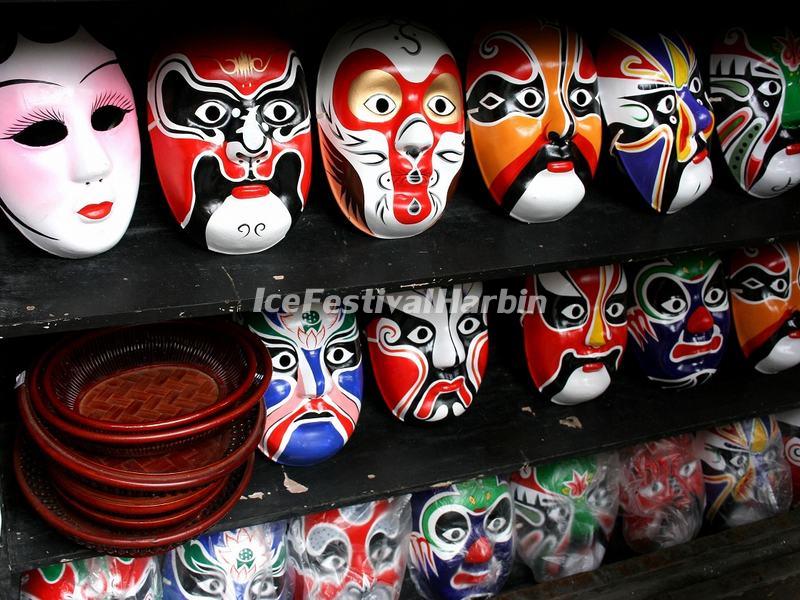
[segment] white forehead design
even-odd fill
[[[56,43],[39,43],[18,35],[15,50],[8,59],[0,64],[0,81],[19,79],[29,79],[46,81],[63,85],[75,85],[80,83],[82,79],[94,69],[104,63],[116,59],[115,53],[99,43],[81,27],[72,38]]]

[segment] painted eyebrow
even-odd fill
[[[82,83],[95,72],[107,66],[119,63],[118,59],[112,59],[101,64],[97,66],[90,71],[81,79],[79,83]]]
[[[42,80],[28,79],[13,79],[0,82],[0,88],[9,86],[13,85],[33,83],[43,84],[56,86],[61,87],[59,84],[52,82]]]
[[[671,84],[651,82],[646,82],[637,84],[638,89],[642,91],[656,91],[671,90],[675,90],[675,85]]]

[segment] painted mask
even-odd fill
[[[601,564],[617,515],[619,495],[619,461],[616,453],[569,459],[532,468],[527,467],[512,475],[511,484],[517,522],[515,531],[518,556],[532,571],[536,581],[548,581],[595,569]]]
[[[140,140],[132,91],[113,52],[100,44],[82,29],[68,39],[55,43],[37,43],[18,35],[10,53],[0,54],[0,209],[29,241],[47,252],[66,258],[81,258],[96,255],[113,247],[127,230],[138,194],[140,167]]]
[[[492,597],[501,590],[509,574],[513,560],[513,505],[507,480],[503,477],[488,477],[412,494],[413,529],[410,543],[409,568],[411,577],[419,593],[427,600],[473,600]]]
[[[792,480],[793,494],[793,506],[800,504],[800,409],[796,409],[776,415],[781,430],[784,450],[784,457],[790,468]]]
[[[601,122],[596,69],[590,52],[576,32],[564,26],[540,21],[531,25],[522,24],[484,32],[473,47],[467,70],[467,113],[476,156],[485,181],[495,201],[514,218],[524,222],[547,222],[561,218],[578,205],[596,170],[601,145]]]
[[[641,368],[648,378],[665,388],[688,388],[704,382],[715,373],[723,357],[730,324],[730,307],[722,262],[713,254],[687,254],[649,262],[640,267],[634,281],[633,305],[628,309],[628,329],[633,342],[631,349]]]
[[[300,216],[305,204],[310,183],[312,146],[309,107],[303,69],[295,52],[277,40],[212,37],[181,44],[158,56],[154,62],[148,87],[149,127],[158,174],[173,215],[182,228],[196,241],[213,251],[228,254],[245,254],[263,251],[280,242]]]
[[[288,555],[285,542],[286,522],[280,522],[203,535],[168,552],[163,558],[162,570],[164,594],[164,600],[288,600],[292,598],[292,582],[288,566]]]
[[[325,460],[339,451],[353,434],[360,413],[363,383],[363,373],[359,334],[354,313],[347,313],[343,310],[326,311],[321,303],[312,303],[309,307],[292,312],[272,312],[252,313],[247,318],[250,329],[260,337],[267,347],[272,358],[273,375],[264,397],[267,410],[266,429],[259,446],[262,452],[277,463],[295,466],[306,466]]]
[[[696,455],[701,458],[706,490],[706,501],[705,518],[711,529],[723,529],[757,521],[787,511],[792,501],[792,485],[789,467],[783,456],[783,448],[780,430],[776,418],[772,415],[742,421],[700,432],[696,436]]]
[[[340,30],[330,42],[321,62],[317,90],[317,115],[323,161],[333,194],[345,215],[361,231],[379,238],[403,238],[413,236],[431,227],[442,215],[462,165],[464,150],[464,123],[461,82],[458,68],[450,51],[436,35],[424,27],[400,20],[368,21]]]
[[[30,571],[22,576],[20,584],[20,600],[161,600],[162,596],[161,578],[157,559],[153,557],[129,559],[103,556],[88,559],[56,564]]]
[[[800,283],[797,278],[800,267],[800,242],[788,242],[756,248],[739,249],[730,259],[729,284],[732,295],[732,312],[739,343],[744,354],[759,372],[767,374],[777,373],[800,363]]]
[[[598,52],[597,64],[601,102],[607,125],[612,154],[648,204],[659,213],[673,213],[692,203],[709,189],[713,176],[707,146],[715,124],[693,48],[679,34],[658,34],[647,36],[630,36],[613,30]]]
[[[533,312],[525,313],[522,320],[525,348],[529,371],[537,388],[555,403],[571,405],[594,399],[606,390],[620,363],[627,340],[625,321],[627,284],[624,272],[618,264],[533,275],[527,282],[529,293],[537,298]]]
[[[395,416],[404,421],[419,423],[437,422],[463,414],[471,404],[481,384],[488,357],[488,334],[485,308],[482,304],[482,283],[456,285],[449,288],[433,288],[385,295],[382,315],[374,317],[367,327],[367,338],[374,375],[384,400]]]
[[[702,467],[699,460],[694,456],[692,435],[687,434],[636,445],[621,452],[620,504],[622,511],[623,535],[629,546],[637,552],[645,553],[688,542],[698,534],[702,525],[705,495]]]
[[[800,180],[800,38],[789,30],[777,35],[750,34],[739,28],[730,30],[715,44],[711,58],[711,100],[718,118],[717,131],[725,159],[732,174],[744,191],[756,197],[771,197],[776,196],[795,186]]]
[[[294,519],[290,526],[289,537],[297,572],[295,600],[398,600],[403,581],[408,553],[408,541],[411,530],[411,512],[407,495],[327,511]]]

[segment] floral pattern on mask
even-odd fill
[[[713,178],[707,147],[714,125],[714,120],[693,47],[679,34],[630,35],[612,30],[597,54],[600,96],[611,145],[610,150],[648,205],[660,213],[673,213],[690,204],[706,192]]]
[[[514,218],[524,222],[548,222],[560,218],[575,208],[582,199],[597,167],[601,140],[601,122],[596,70],[590,51],[576,32],[558,23],[539,21],[532,24],[517,24],[480,33],[472,49],[467,70],[467,112],[475,153],[485,181],[495,201]]]

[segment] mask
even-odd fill
[[[336,454],[352,436],[360,413],[363,383],[363,375],[360,344],[355,315],[342,310],[326,311],[321,303],[312,303],[306,311],[252,313],[246,318],[250,329],[260,337],[271,354],[273,371],[272,378],[264,397],[267,412],[266,427],[259,449],[275,462],[293,466],[306,466],[320,462]]]
[[[632,181],[648,205],[660,213],[673,213],[690,204],[706,192],[713,178],[711,162],[708,157],[707,142],[713,130],[714,121],[693,48],[679,34],[661,34],[631,37],[613,30],[599,50],[597,63],[601,102],[611,140],[611,151],[621,168]]]
[[[690,434],[645,443],[623,450],[621,454],[622,466],[620,488],[620,505],[622,509],[623,535],[629,546],[637,552],[644,553],[670,547],[690,541],[698,534],[702,524],[705,496],[703,474],[700,462],[693,454],[693,440]]]
[[[428,29],[405,21],[386,20],[367,22],[340,30],[330,42],[321,62],[317,90],[317,115],[323,161],[333,194],[346,217],[363,232],[379,238],[404,238],[418,234],[432,226],[442,215],[462,164],[464,151],[464,124],[460,75],[453,56],[441,40]]]
[[[787,29],[784,33],[772,36],[760,34],[751,35],[740,29],[731,29],[715,44],[711,58],[711,99],[719,119],[717,130],[725,160],[732,174],[743,190],[756,197],[774,197],[794,187],[800,180],[800,38]]]
[[[729,286],[732,293],[732,312],[739,343],[744,354],[760,373],[773,374],[800,364],[800,284],[797,279],[800,268],[800,244],[795,241],[761,247],[740,249],[730,259]]]
[[[203,535],[170,551],[164,556],[162,569],[164,588],[164,600],[288,600],[292,597],[291,580],[287,573],[287,551],[285,543],[286,522],[274,523]]]
[[[93,558],[52,565],[23,574],[20,584],[20,600],[162,600],[162,589],[157,558],[152,557],[131,559],[102,556]]]
[[[619,462],[616,453],[562,460],[558,462],[531,468],[527,467],[512,475],[511,484],[517,522],[515,531],[518,556],[532,571],[536,581],[548,581],[595,569],[601,564],[617,514],[619,495]]]
[[[577,206],[582,199],[597,166],[601,140],[600,106],[597,97],[597,75],[591,53],[577,33],[567,27],[540,21],[533,25],[516,25],[482,34],[473,48],[467,70],[467,111],[474,148],[483,177],[495,201],[514,218],[524,222],[548,222],[561,218]]]
[[[290,527],[290,542],[297,570],[295,600],[396,600],[399,596],[405,572],[408,549],[408,540],[411,529],[411,513],[407,495],[327,511],[294,519]]]
[[[704,382],[715,373],[723,357],[730,324],[730,309],[722,263],[716,256],[707,254],[689,254],[653,261],[640,267],[634,281],[633,305],[628,311],[628,329],[633,342],[631,350],[648,378],[665,388],[688,388]]]
[[[310,113],[303,71],[296,53],[279,41],[269,39],[247,40],[216,37],[179,45],[155,59],[148,86],[149,127],[156,165],[163,189],[175,219],[193,239],[210,250],[227,254],[248,254],[266,250],[281,241],[303,211],[310,183],[311,153]]]
[[[369,323],[366,332],[374,375],[386,404],[400,420],[419,423],[436,422],[461,415],[469,408],[481,384],[488,357],[488,335],[486,313],[482,304],[482,283],[456,285],[450,288],[436,288],[386,295],[384,299],[383,312]]]
[[[792,481],[793,493],[793,506],[800,504],[800,409],[790,410],[776,416],[781,430],[784,450],[784,457],[790,468]]]
[[[82,258],[102,253],[116,245],[127,229],[133,212],[139,188],[140,156],[139,132],[132,92],[114,53],[100,44],[82,29],[70,38],[56,43],[37,43],[18,35],[9,58],[0,61],[0,209],[29,241],[47,252],[66,258]]]
[[[771,416],[749,419],[699,432],[696,439],[696,453],[702,460],[707,499],[704,518],[712,529],[721,529],[750,523],[787,511],[792,499],[792,486],[789,468],[783,456],[783,447],[779,427],[775,416]]]
[[[522,321],[525,348],[529,371],[537,388],[555,403],[571,405],[596,398],[606,390],[620,363],[627,339],[625,319],[627,284],[624,272],[618,264],[533,275],[527,282],[528,291],[537,298],[533,312],[524,314]]]
[[[412,580],[421,596],[427,600],[462,600],[488,598],[500,592],[509,574],[513,560],[513,506],[507,479],[499,477],[486,477],[412,494],[413,529],[410,544],[410,572]]]

